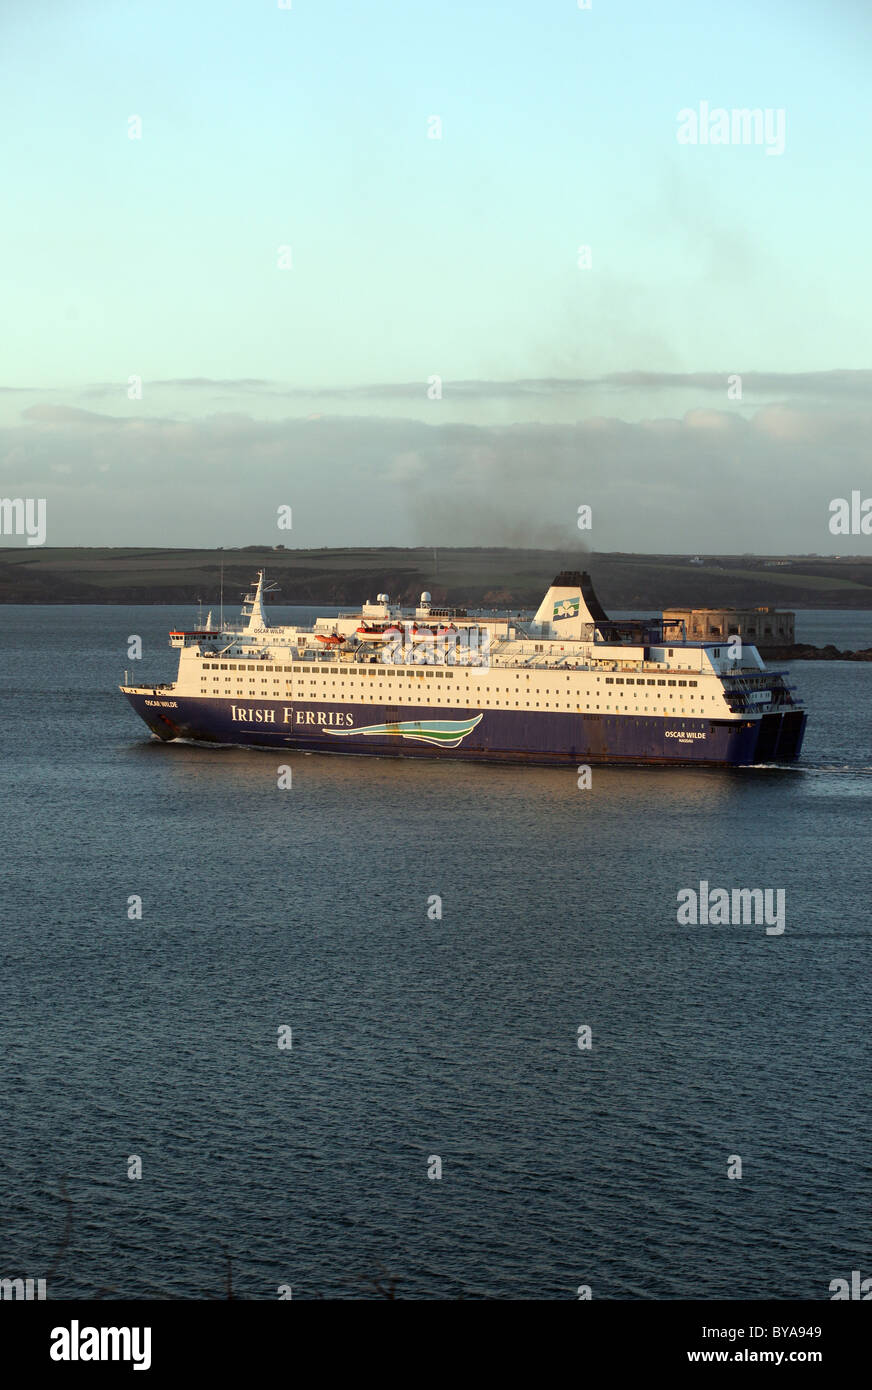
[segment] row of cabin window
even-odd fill
[[[324,675],[329,671],[320,666],[305,666],[251,665],[247,663],[228,663],[202,662],[202,670],[229,670],[242,672],[279,672],[300,674],[313,672]],[[380,671],[372,670],[359,672],[360,676],[393,675],[406,675],[410,676],[453,679],[455,673],[436,671],[402,672],[384,669]]]
[[[552,693],[549,689],[543,692],[537,687],[534,692],[532,689],[529,693],[534,693],[538,694],[545,693],[550,695]],[[578,708],[577,702],[573,701],[563,707],[567,709]],[[262,686],[268,684],[264,677],[261,682]],[[230,684],[230,677],[225,677],[225,683]],[[482,703],[490,705],[490,699],[486,699]],[[217,682],[220,678],[217,676],[213,676],[213,681]],[[273,684],[280,684],[279,679],[274,679]],[[690,685],[696,686],[697,682],[689,682]],[[309,683],[313,685],[317,683],[312,679]],[[686,682],[679,682],[680,685],[684,685],[689,684]],[[717,698],[713,695],[711,695],[707,698],[712,699]],[[530,702],[526,701],[526,707],[530,707]],[[599,709],[601,705],[597,704],[594,708]],[[610,709],[611,705],[606,705],[606,709]],[[204,679],[201,683],[205,686],[206,683]],[[539,702],[535,702],[536,707],[539,707]],[[668,683],[671,685],[675,685],[674,681]],[[588,702],[586,708],[590,708],[590,704]],[[628,710],[629,706],[626,705],[623,707]],[[546,708],[550,707],[546,701]],[[510,702],[506,701],[507,707]],[[344,681],[340,683],[344,686]],[[383,688],[380,684],[379,689]],[[499,704],[498,700],[494,703]],[[610,683],[608,679],[607,677],[607,683]],[[663,684],[663,682],[659,682],[659,684]],[[560,692],[554,692],[555,694]]]
[[[626,684],[653,685],[662,686],[666,685],[672,687],[676,686],[683,687],[689,686],[695,688],[699,685],[697,681],[665,681],[661,680],[655,681],[651,680],[645,681],[641,679],[635,682],[633,680],[627,679]],[[624,678],[613,678],[605,677],[605,684],[621,684],[625,683]],[[266,677],[262,677],[260,684],[265,686],[268,682]],[[281,683],[278,678],[274,676],[272,684],[277,685]],[[217,674],[212,677],[213,682],[217,682],[221,679]],[[309,685],[317,685],[315,678],[310,678]],[[229,684],[232,678],[226,675],[224,683]],[[433,676],[439,673],[418,673],[422,676],[427,675]],[[543,693],[537,686],[534,693]],[[543,692],[550,695],[553,692],[549,689]],[[236,679],[241,683],[242,677],[237,675]],[[340,679],[340,685],[344,687],[345,681]],[[337,677],[333,676],[331,680],[335,683]],[[205,685],[205,678],[201,678],[201,682]],[[384,688],[379,682],[379,689]],[[349,684],[351,684],[351,679],[349,676]],[[555,695],[560,692],[554,691]],[[708,698],[714,698],[713,695]]]
[[[696,687],[698,682],[694,680],[689,681],[683,680],[674,680],[631,678],[621,678],[605,677],[605,684],[625,684],[630,685],[634,684],[654,686],[652,685],[675,687],[676,683],[680,687]]]
[[[580,704],[570,703],[562,707],[568,711],[581,712]],[[594,709],[600,712],[601,706],[598,702],[593,706],[588,702],[585,707],[588,710]],[[479,705],[491,706],[490,698],[479,702]],[[542,707],[538,701],[532,703],[532,707],[538,708]],[[525,701],[525,708],[531,708],[531,701]],[[543,708],[548,709],[552,706],[546,701]],[[612,705],[606,704],[604,708],[607,710],[612,710]],[[623,707],[624,710],[629,710],[629,706],[626,703]],[[494,704],[499,705],[500,701],[494,701]],[[557,709],[561,707],[555,704],[554,708]],[[620,707],[616,705],[614,710],[618,710]],[[507,700],[506,704],[507,708],[509,704]],[[648,707],[644,707],[646,712]]]
[[[279,672],[301,674],[312,672],[325,676],[329,673],[321,667],[264,666],[258,665],[253,667],[243,663],[222,663],[202,662],[202,670],[228,670],[241,672]],[[383,669],[356,673],[362,677],[389,676],[405,676],[409,678],[437,678],[454,679],[454,672],[425,671],[411,672]],[[605,677],[605,684],[637,684],[679,686],[697,686],[697,681],[681,681],[646,678],[628,678]],[[525,679],[531,680],[530,674],[526,673]],[[520,673],[516,673],[515,679],[520,680]],[[572,679],[567,673],[567,681]],[[331,671],[331,678],[336,679]]]

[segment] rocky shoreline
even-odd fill
[[[799,643],[782,646],[759,648],[762,657],[769,665],[774,661],[819,660],[872,661],[872,648],[857,650],[840,650],[831,644],[821,647]]]

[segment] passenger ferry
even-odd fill
[[[588,574],[565,570],[554,579],[532,621],[471,615],[463,608],[434,607],[426,591],[413,611],[392,602],[385,592],[356,612],[318,619],[312,626],[269,626],[263,607],[268,587],[262,570],[244,601],[241,624],[171,631],[169,644],[180,651],[177,679],[171,684],[122,684],[121,691],[157,738],[323,752],[449,758],[498,763],[715,765],[724,766],[794,762],[800,755],[807,715],[785,671],[768,670],[756,648],[734,637],[716,641],[687,641],[683,624],[656,619],[612,621],[601,608]]]

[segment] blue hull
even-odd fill
[[[602,764],[639,764],[729,766],[795,761],[801,752],[806,713],[796,710],[736,722],[686,718],[665,718],[539,712],[533,717],[521,711],[363,705],[326,705],[301,701],[204,699],[157,692],[146,694],[125,692],[132,706],[154,733],[167,742],[175,738],[301,751],[411,757],[458,758],[469,761],[555,765]]]

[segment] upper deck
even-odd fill
[[[727,640],[689,641],[661,619],[609,620],[596,599],[587,576],[559,574],[532,620],[471,614],[460,608],[433,607],[426,591],[414,610],[393,603],[385,593],[356,612],[342,612],[334,618],[318,618],[311,626],[268,625],[263,607],[264,577],[260,573],[256,590],[247,596],[243,615],[247,622],[236,627],[177,629],[170,634],[171,644],[180,648],[180,674],[202,662],[202,669],[316,674],[379,668],[463,669],[480,672],[559,672],[583,682],[586,676],[604,677],[609,686],[681,684],[688,678],[716,681],[733,711],[777,703],[795,703],[782,671],[768,671],[756,647]]]

